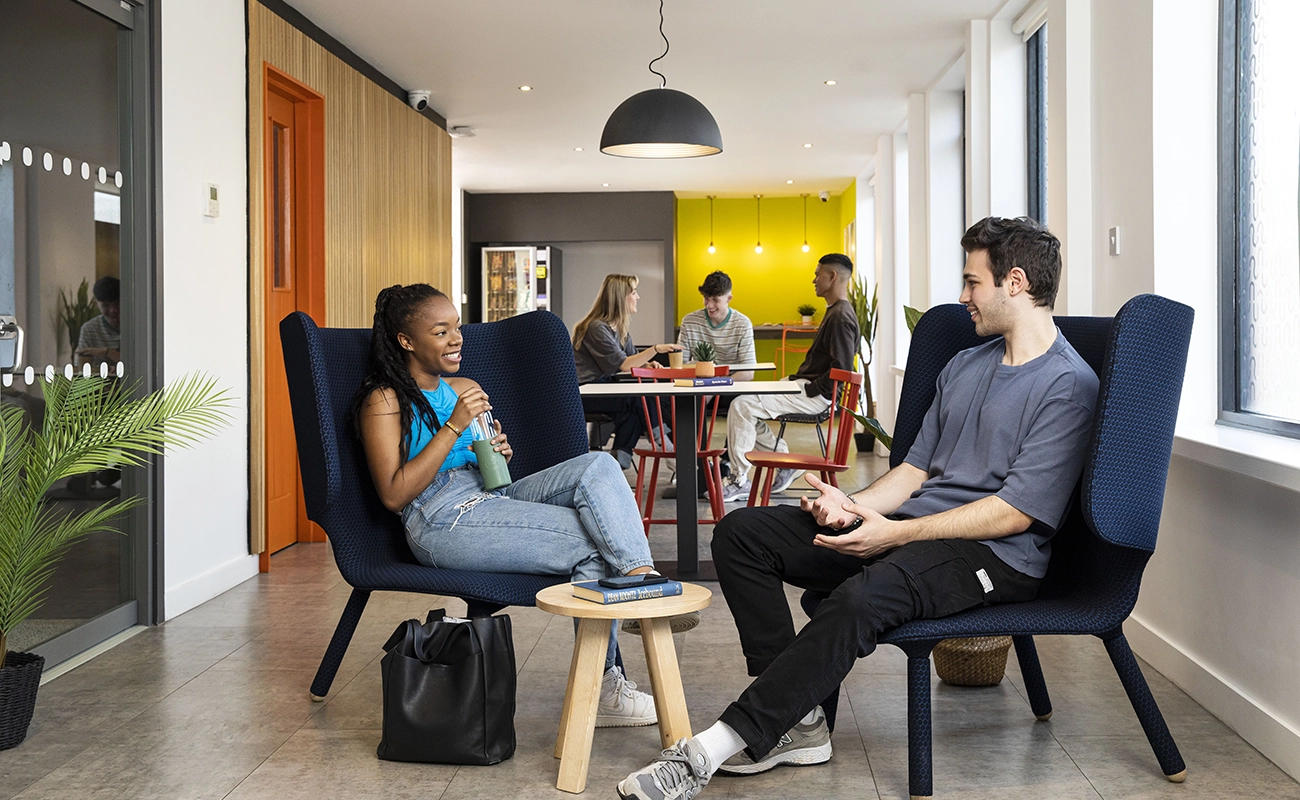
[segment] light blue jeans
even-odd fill
[[[438,473],[428,487],[402,511],[408,545],[421,564],[470,571],[559,575],[574,581],[621,575],[639,567],[653,566],[637,503],[615,459],[606,453],[593,451],[521,479],[500,490],[485,492],[475,464]],[[614,666],[616,623],[612,627],[605,668]]]

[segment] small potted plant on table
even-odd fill
[[[33,715],[44,658],[36,654],[8,651],[8,635],[41,607],[54,566],[73,544],[91,533],[114,530],[115,517],[143,502],[142,497],[108,501],[88,510],[57,514],[47,505],[46,495],[59,479],[94,471],[144,463],[147,456],[162,453],[165,446],[189,446],[228,423],[229,397],[204,376],[187,377],[159,391],[137,399],[123,382],[95,377],[70,379],[60,376],[41,384],[46,410],[41,431],[30,429],[20,406],[0,405],[0,751],[22,743]]]
[[[808,304],[802,304],[797,307],[797,311],[801,317],[801,321],[803,325],[811,325],[813,320],[813,315],[815,314],[816,310],[815,306]]]
[[[714,360],[716,353],[714,345],[709,342],[703,341],[695,344],[691,351],[695,361],[695,373],[697,377],[713,377],[715,373],[715,365]]]

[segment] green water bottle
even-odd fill
[[[485,490],[494,490],[510,485],[512,481],[506,460],[503,454],[495,450],[491,440],[498,434],[490,411],[485,411],[470,423],[472,447],[477,459]]]

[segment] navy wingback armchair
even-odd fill
[[[1153,294],[1130,299],[1115,317],[1056,317],[1056,325],[1100,377],[1097,409],[1085,467],[1069,513],[1053,539],[1049,570],[1034,601],[974,609],[939,619],[914,621],[884,633],[878,641],[898,646],[908,655],[909,785],[911,797],[932,796],[930,651],[943,638],[1012,635],[1033,714],[1042,721],[1052,715],[1050,700],[1033,641],[1036,634],[1094,635],[1102,640],[1166,777],[1180,783],[1186,768],[1120,627],[1135,605],[1145,565],[1155,548],[1192,325],[1193,309]],[[957,352],[989,340],[978,336],[964,306],[954,304],[933,307],[920,319],[912,338],[890,459],[891,468],[903,463],[935,395],[937,375]],[[822,598],[809,592],[802,600],[811,615]],[[836,695],[828,699],[828,717],[833,716]]]
[[[328,535],[339,571],[353,590],[310,689],[314,699],[322,699],[328,691],[371,593],[377,590],[420,592],[462,598],[473,616],[490,614],[506,606],[533,606],[536,592],[568,577],[474,572],[426,567],[417,562],[407,546],[399,517],[383,506],[375,489],[352,421],[351,406],[367,370],[370,329],[318,328],[308,316],[299,311],[284,318],[280,328],[307,513]],[[557,316],[541,310],[498,322],[463,326],[465,359],[459,375],[476,380],[492,398],[493,413],[510,435],[514,453],[509,470],[516,479],[587,452],[586,432],[568,331]]]

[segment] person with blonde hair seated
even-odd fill
[[[630,326],[631,315],[636,313],[639,297],[637,290],[638,278],[633,275],[608,274],[604,279],[591,310],[574,328],[573,343],[579,384],[609,381],[618,373],[645,366],[658,366],[652,360],[655,355],[682,350],[679,345],[668,343],[656,344],[638,352],[632,341]],[[585,412],[612,415],[615,429],[614,454],[623,470],[631,468],[633,450],[644,431],[638,402],[630,398],[583,398]]]

